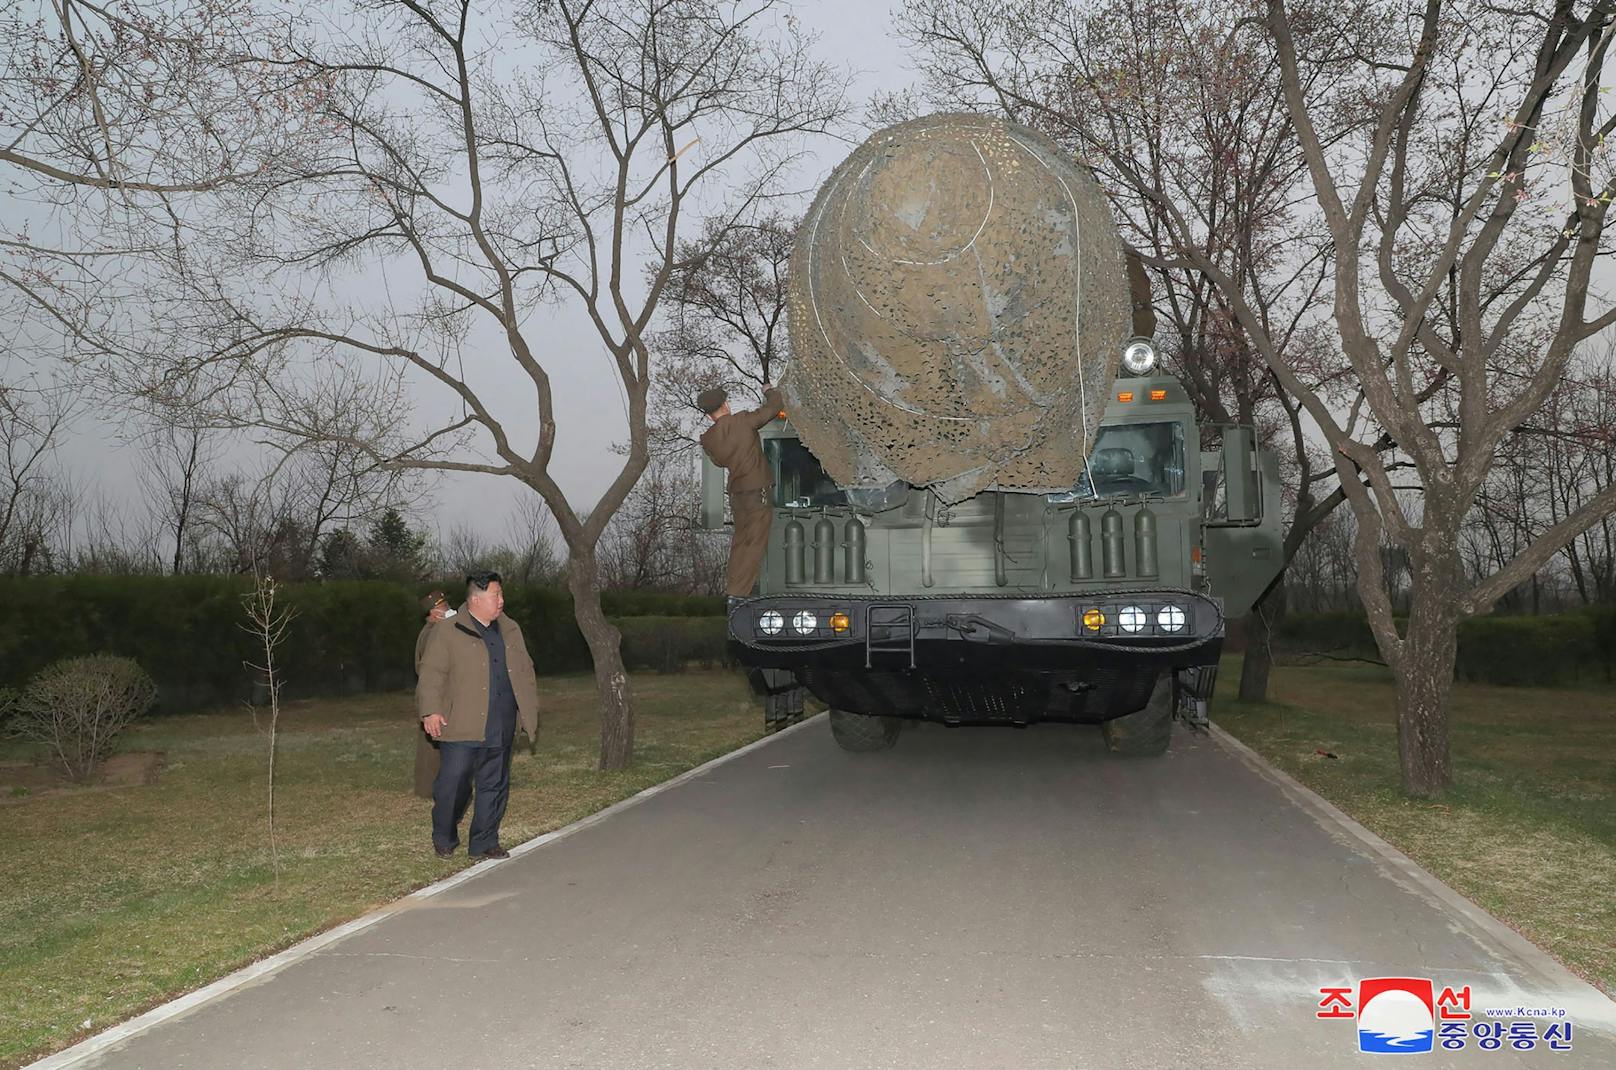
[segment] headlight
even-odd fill
[[[1129,341],[1125,346],[1122,357],[1122,365],[1130,375],[1137,376],[1149,375],[1155,368],[1157,363],[1157,355],[1152,343],[1148,339],[1138,338]]]
[[[1118,624],[1123,631],[1133,633],[1143,630],[1148,622],[1148,618],[1144,610],[1139,607],[1130,605],[1120,609],[1118,615]]]
[[[792,617],[792,627],[799,634],[805,635],[814,632],[818,625],[817,617],[812,611],[800,610]]]
[[[1166,605],[1159,609],[1157,616],[1157,624],[1163,631],[1174,632],[1182,630],[1186,624],[1186,615],[1183,609],[1175,605]]]
[[[758,626],[763,633],[771,636],[780,634],[784,626],[784,619],[778,611],[768,610],[759,617]]]

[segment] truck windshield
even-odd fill
[[[1185,490],[1185,470],[1183,428],[1178,421],[1103,426],[1100,430],[1087,468],[1071,491],[1047,495],[1050,502],[1066,502],[1106,497],[1177,496]]]
[[[765,456],[774,474],[774,505],[778,508],[812,508],[824,506],[840,506],[879,511],[897,506],[907,497],[907,484],[897,482],[885,488],[841,488],[826,474],[813,454],[796,438],[770,438],[763,441]]]

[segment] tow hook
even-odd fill
[[[1013,642],[1017,634],[1010,629],[974,613],[972,614],[948,614],[945,618],[945,624],[949,629],[959,632],[963,638],[974,639],[978,630],[988,632],[987,642]]]

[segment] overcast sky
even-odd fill
[[[611,447],[626,439],[625,405],[620,382],[596,334],[578,310],[563,307],[534,310],[532,335],[553,355],[545,363],[554,380],[559,440],[553,473],[576,506],[587,507],[621,466]],[[820,58],[851,71],[851,99],[859,112],[874,93],[905,89],[915,77],[893,32],[892,3],[881,0],[816,0],[793,5],[802,26],[819,37]],[[119,509],[139,510],[138,454],[119,441],[114,422],[86,415],[62,450],[62,463],[79,485]],[[417,519],[444,534],[463,522],[491,538],[502,538],[513,515],[517,496],[532,493],[512,478],[454,474],[438,478]],[[531,447],[537,432],[532,387],[493,338],[472,337],[464,355],[468,374],[483,395],[505,403],[496,410],[514,437]],[[800,214],[820,180],[851,151],[852,144],[826,137],[809,143],[810,158],[794,186],[806,191],[800,203],[785,206]],[[444,413],[445,398],[435,392],[419,398],[423,421]],[[377,272],[376,285],[386,286],[385,273]]]

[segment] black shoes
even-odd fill
[[[444,848],[434,845],[434,851],[437,857],[441,859],[447,859],[453,856],[455,849],[454,847]]]
[[[480,853],[472,854],[469,856],[472,861],[479,861],[485,859],[504,859],[510,857],[510,852],[502,847],[497,846]]]

